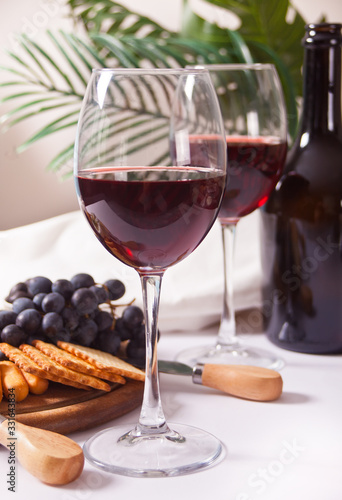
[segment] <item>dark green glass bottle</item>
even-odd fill
[[[319,354],[342,353],[342,137],[341,114],[341,24],[324,23],[307,25],[304,39],[303,94],[303,108],[299,133],[289,153],[283,175],[261,213],[261,248],[264,281],[263,296],[265,330],[269,339],[278,346],[294,351]]]

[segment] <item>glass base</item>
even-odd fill
[[[180,352],[176,357],[177,361],[184,363],[190,366],[194,366],[198,363],[209,364],[233,364],[257,366],[275,370],[279,370],[284,367],[285,363],[282,359],[275,356],[269,351],[240,344],[239,342],[231,345],[201,346],[190,348]]]
[[[216,464],[224,458],[224,446],[217,438],[203,430],[190,426],[172,423],[164,434],[140,434],[130,425],[123,425],[103,430],[87,440],[83,447],[85,458],[94,466],[108,472],[134,477],[152,477],[175,476],[193,473]]]

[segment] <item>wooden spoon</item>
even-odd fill
[[[50,485],[62,485],[70,483],[79,477],[82,472],[84,465],[84,457],[82,449],[79,445],[66,436],[46,430],[31,427],[15,421],[15,436],[10,435],[13,428],[9,426],[6,418],[0,415],[0,443],[9,449],[25,469],[43,482]]]

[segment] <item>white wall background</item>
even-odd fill
[[[37,221],[78,209],[73,180],[63,182],[54,174],[46,171],[46,165],[61,149],[73,140],[72,133],[57,135],[38,143],[23,153],[17,154],[16,149],[34,130],[39,128],[40,120],[38,115],[33,121],[20,124],[11,129],[4,134],[0,133],[0,168],[1,172],[0,195],[0,230],[7,229]],[[64,0],[2,0],[0,7],[0,47],[11,48],[13,44],[13,33],[26,31],[38,41],[46,29],[66,28],[70,27],[70,21],[66,18]],[[168,28],[176,30],[180,24],[182,8],[182,0],[121,0],[121,3],[131,9],[151,17]],[[308,22],[317,22],[324,13],[329,22],[342,22],[342,0],[293,0],[293,4]],[[201,0],[192,0],[194,8],[201,14],[205,8],[207,18],[222,24],[222,14],[209,7]],[[9,103],[0,104],[0,116],[11,108]],[[0,51],[0,66],[6,62],[7,56]],[[0,97],[7,93],[0,90]],[[232,22],[228,17],[227,22]]]

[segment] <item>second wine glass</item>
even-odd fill
[[[224,263],[224,291],[223,310],[216,345],[190,348],[179,353],[176,359],[192,366],[199,362],[205,363],[244,364],[279,369],[283,366],[284,362],[271,352],[247,345],[241,341],[236,331],[235,313],[233,295],[233,280],[235,235],[238,221],[263,205],[278,182],[284,167],[287,149],[287,125],[286,110],[280,81],[274,66],[270,64],[222,64],[201,66],[209,70],[220,104],[226,132],[228,167],[228,181],[224,198],[218,217],[221,225]]]

